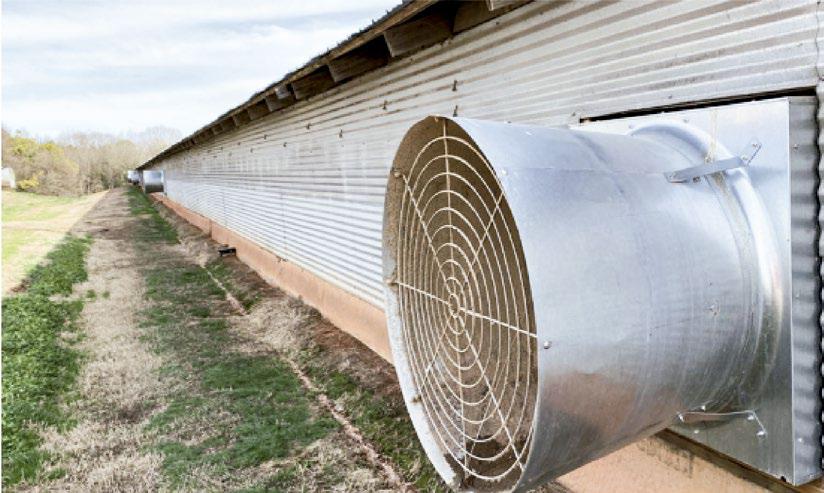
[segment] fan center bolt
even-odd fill
[[[460,302],[458,296],[453,294],[454,295],[450,295],[448,302],[449,309],[449,313],[451,317],[457,319],[460,315],[460,311],[461,307]]]

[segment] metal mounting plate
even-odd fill
[[[820,326],[818,321],[820,284],[813,271],[817,256],[814,231],[817,212],[815,189],[817,163],[815,121],[815,99],[810,97],[792,97],[594,122],[581,125],[582,129],[623,134],[632,133],[634,128],[654,122],[674,122],[685,123],[706,132],[720,145],[732,151],[752,148],[752,141],[761,145],[744,168],[765,206],[779,244],[780,266],[775,278],[784,308],[778,327],[778,355],[767,379],[765,391],[752,408],[760,420],[747,419],[747,413],[721,420],[693,420],[672,428],[679,433],[773,476],[797,485],[805,483],[821,476],[821,427]],[[729,164],[740,165],[741,158],[733,158],[740,163],[720,163],[711,159],[704,170],[680,170],[684,176],[667,177],[671,181],[682,182],[711,173],[725,172]],[[722,169],[710,169],[712,164]]]

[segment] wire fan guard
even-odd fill
[[[455,477],[454,485],[474,490],[514,487],[524,469],[531,442],[537,390],[537,349],[530,289],[518,231],[498,179],[486,158],[465,133],[451,121],[440,119],[439,124],[423,130],[427,132],[422,147],[398,154],[390,183],[390,194],[397,198],[387,202],[389,227],[397,228],[393,248],[396,264],[390,287],[396,295],[404,356],[411,378],[403,379],[406,400],[421,404],[423,411],[415,423],[419,435],[430,437]]]

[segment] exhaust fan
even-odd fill
[[[144,193],[149,193],[164,192],[164,175],[162,170],[144,170],[142,173],[142,186]]]
[[[780,463],[771,456],[794,446],[773,443],[786,437],[761,419],[765,392],[769,395],[773,368],[785,358],[781,350],[789,305],[784,274],[785,249],[765,205],[769,201],[754,184],[747,169],[768,143],[755,133],[739,148],[728,150],[718,138],[678,119],[654,119],[617,130],[549,128],[459,118],[429,117],[411,127],[396,154],[388,184],[384,223],[384,264],[387,281],[387,316],[394,359],[407,407],[425,451],[447,484],[458,490],[523,490],[541,484],[638,439],[676,424],[736,422],[732,432],[753,443],[758,457],[741,459],[768,470]]]

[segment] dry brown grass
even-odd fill
[[[236,318],[233,326],[239,332],[249,337],[252,346],[244,349],[248,351],[258,350],[262,344],[271,350],[294,356],[303,346],[305,341],[309,336],[308,331],[302,329],[316,322],[319,318],[316,311],[292,298],[283,296],[275,298],[267,298],[254,306],[247,316]]]

